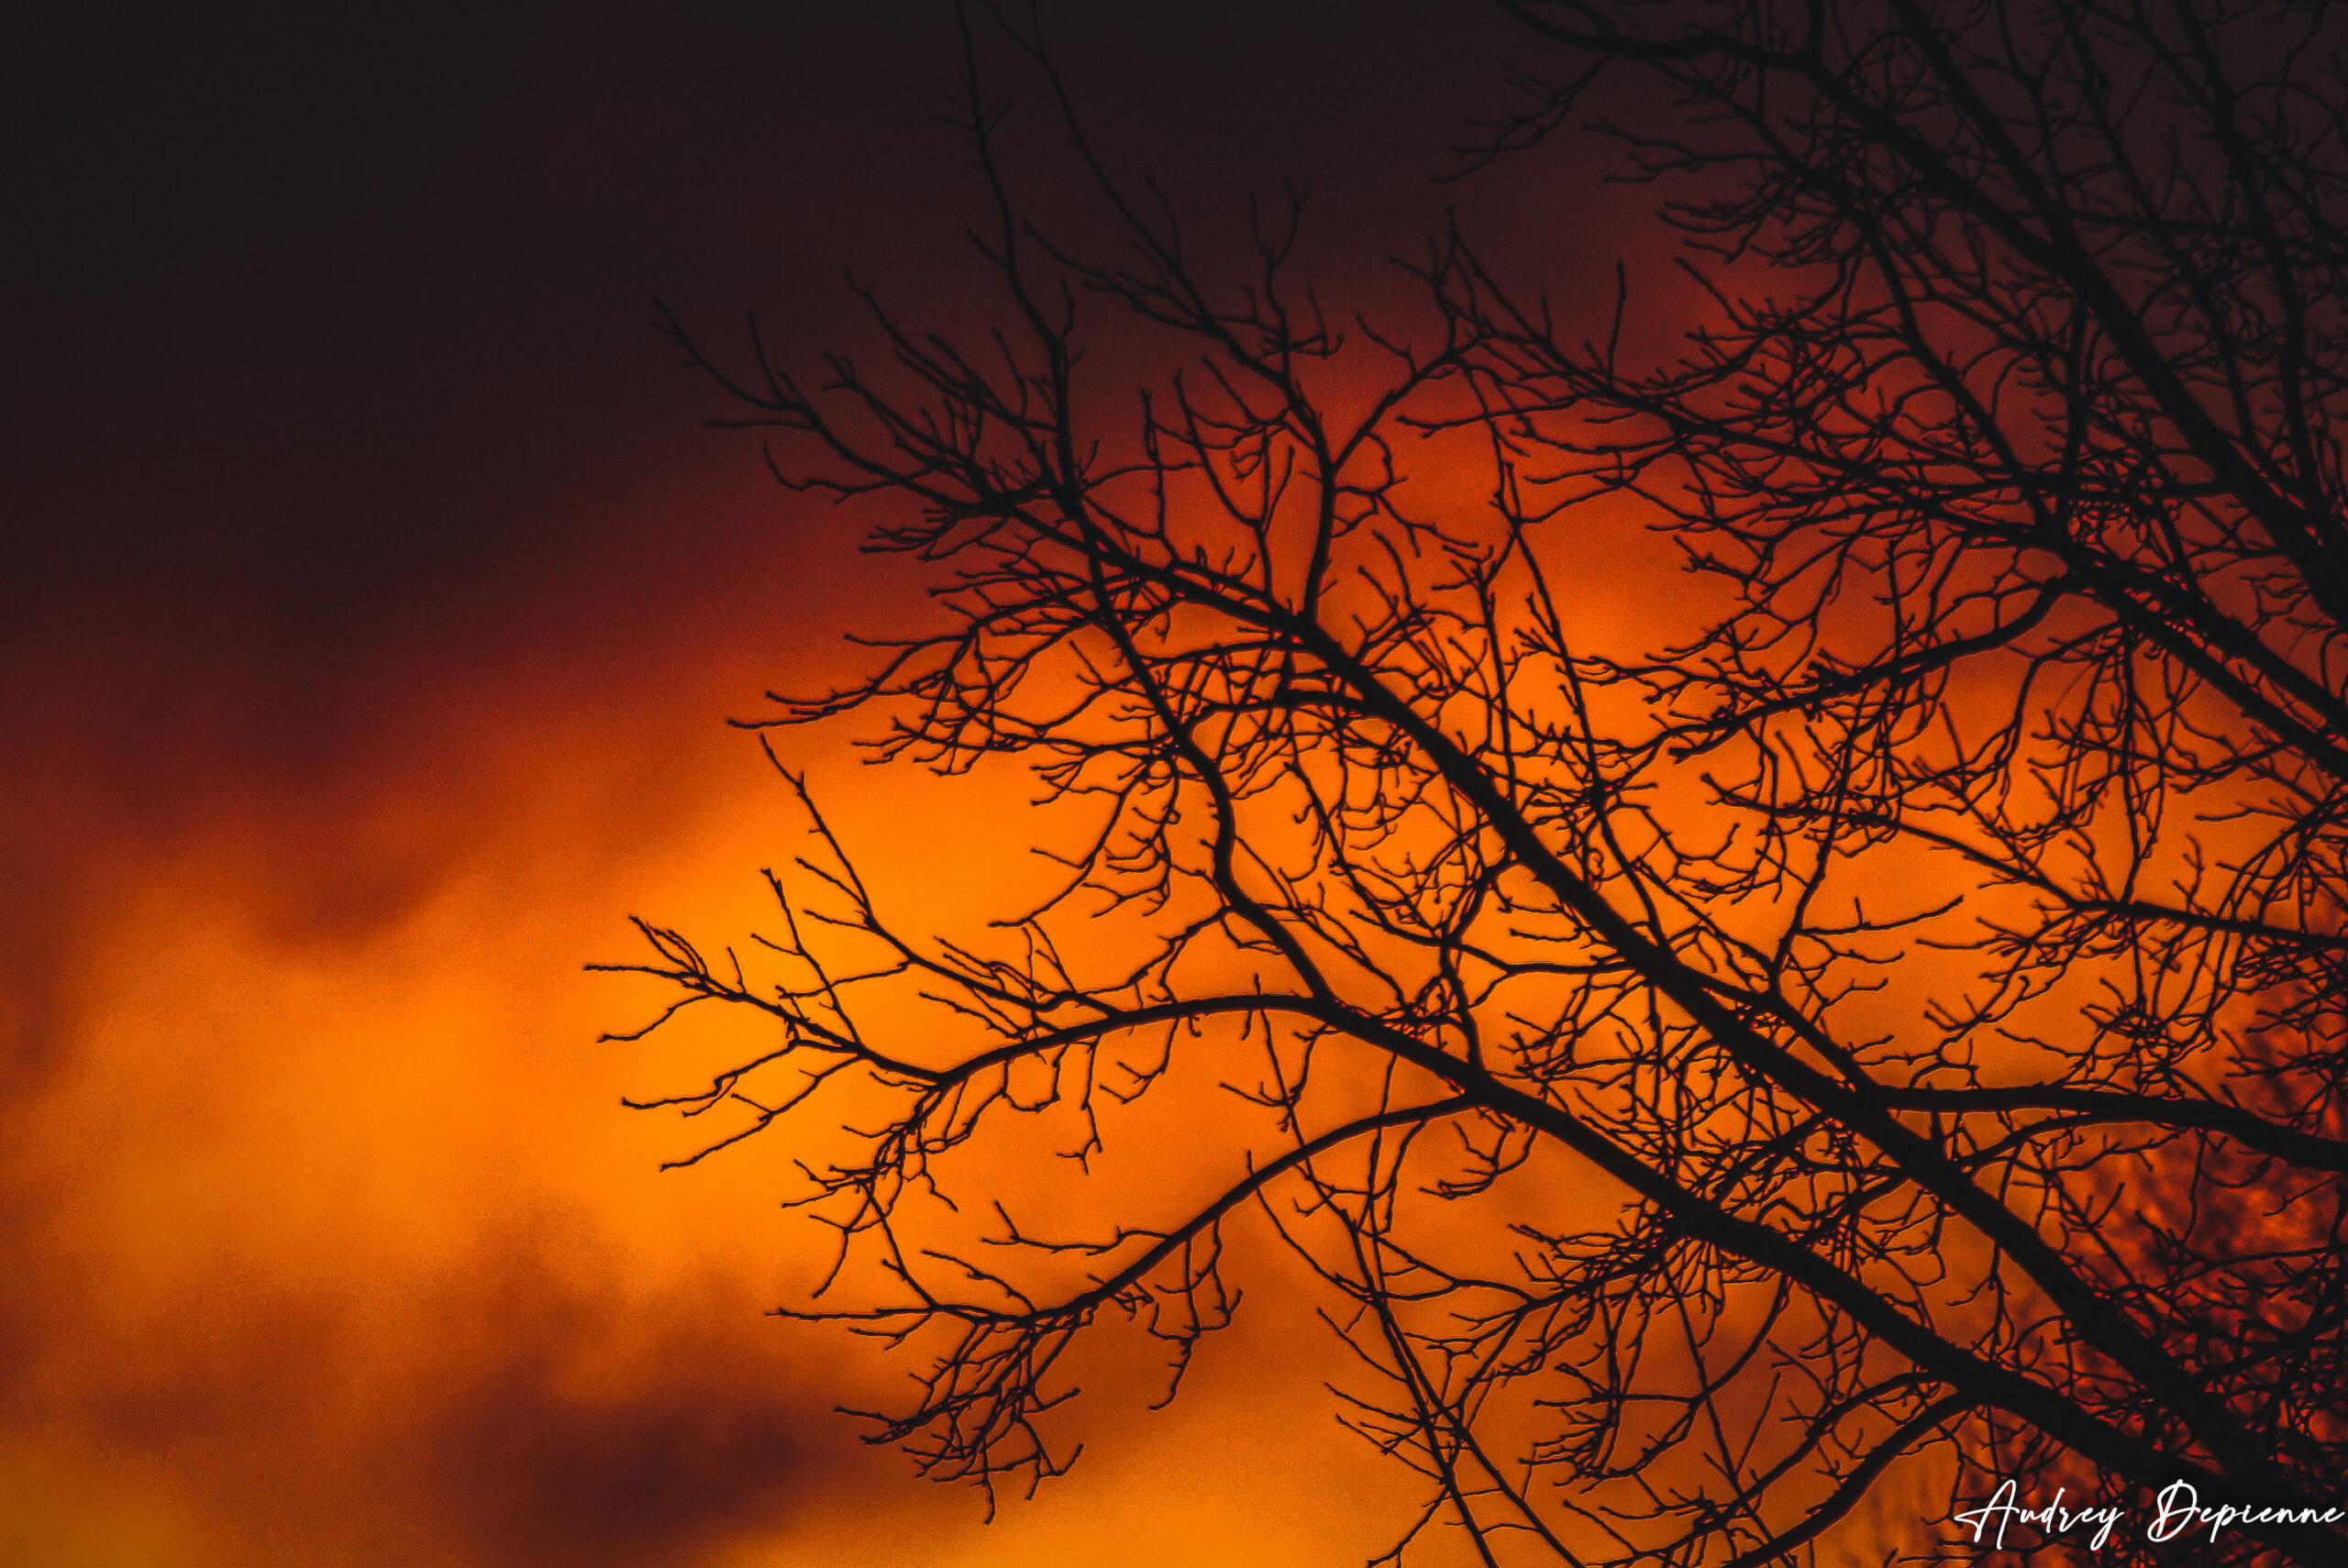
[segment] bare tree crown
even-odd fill
[[[1631,363],[1615,303],[1555,311],[1456,233],[1427,249],[1415,320],[1333,322],[1290,272],[1297,203],[1260,215],[1246,275],[1206,277],[1166,204],[1102,164],[1033,31],[1006,26],[1118,233],[1098,255],[1027,223],[973,62],[957,111],[995,210],[978,249],[1003,290],[1002,325],[962,340],[918,332],[876,306],[892,362],[710,371],[794,486],[892,504],[870,546],[928,564],[943,630],[878,646],[869,679],[754,721],[760,729],[873,714],[876,755],[951,771],[1005,756],[1084,822],[1053,894],[977,937],[925,937],[878,905],[834,837],[774,886],[781,921],[748,969],[643,921],[654,956],[625,968],[775,1020],[773,1049],[660,1106],[742,1116],[722,1139],[853,1116],[855,1153],[804,1163],[807,1203],[880,1294],[803,1308],[913,1342],[930,1373],[879,1431],[948,1478],[1051,1474],[1077,1345],[1121,1320],[1159,1335],[1179,1364],[1232,1310],[1225,1231],[1268,1226],[1327,1284],[1327,1320],[1359,1356],[1346,1417],[1424,1480],[1425,1510],[1401,1550],[1447,1537],[1468,1559],[1688,1565],[1797,1561],[1899,1477],[1927,1499],[1901,1550],[1972,1553],[1938,1518],[1951,1492],[2021,1473],[2133,1507],[2171,1481],[2286,1514],[2179,1547],[2121,1536],[2095,1562],[2334,1563],[2348,1537],[2320,1522],[2348,1470],[2342,1244],[2348,935],[2348,525],[2340,442],[2348,272],[2338,21],[2322,8],[2266,5],[1503,4],[1528,40],[1518,97],[1480,155],[1524,156],[1596,116],[1655,188],[1710,308],[1666,363]],[[1152,1161],[1165,1199],[1075,1242],[985,1200],[989,1143],[1039,1123],[1085,1159]],[[1694,575],[1660,646],[1601,646],[1573,609],[1628,511]],[[1144,384],[1084,354],[1100,312],[1180,349],[1183,370]],[[858,997],[914,988],[948,1021],[903,1037],[870,1029]],[[1211,1138],[1149,1108],[1214,1084],[1236,1099]],[[959,1203],[967,1245],[935,1242],[937,1195]]]

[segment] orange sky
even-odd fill
[[[9,249],[8,569],[0,572],[0,845],[12,891],[0,937],[7,1293],[0,1301],[0,1560],[107,1568],[171,1564],[1340,1563],[1381,1548],[1407,1497],[1330,1417],[1324,1353],[1293,1349],[1301,1306],[1268,1287],[1163,1416],[1114,1394],[1091,1413],[1078,1474],[984,1526],[975,1493],[922,1486],[899,1457],[863,1451],[832,1405],[877,1397],[900,1369],[830,1335],[761,1317],[807,1279],[809,1240],[777,1213],[781,1146],[662,1176],[691,1131],[616,1102],[692,1082],[672,1050],[593,1043],[647,1015],[648,991],[580,966],[631,955],[630,911],[716,934],[746,929],[796,826],[752,745],[721,721],[836,665],[839,632],[903,602],[851,552],[843,519],[772,493],[748,448],[693,428],[712,405],[643,324],[658,291],[720,332],[753,304],[803,352],[853,331],[834,279],[843,260],[948,321],[972,294],[935,265],[962,219],[957,158],[927,117],[949,85],[943,10],[844,21],[828,7],[697,7],[652,28],[615,9],[381,7],[333,20],[258,9],[157,31],[97,10],[51,19],[12,67],[10,204],[36,241]],[[1422,178],[1498,79],[1497,25],[1329,3],[1198,7],[1180,26],[1069,22],[1069,58],[1104,105],[1103,138],[1203,202],[1298,174],[1322,190],[1312,242],[1340,282],[1407,249],[1445,203],[1498,214],[1555,279],[1595,279],[1610,260],[1522,184],[1437,191]],[[856,776],[835,734],[800,750],[849,834],[903,874],[952,855],[955,812],[923,778]],[[960,858],[906,881],[947,924],[991,875]]]
[[[1358,1454],[1328,1441],[1310,1377],[1218,1390],[1213,1371],[1180,1414],[1120,1433],[1113,1419],[1085,1475],[980,1530],[973,1495],[917,1486],[895,1459],[863,1454],[829,1406],[882,1389],[885,1366],[758,1314],[804,1285],[807,1239],[775,1212],[781,1146],[660,1176],[691,1130],[617,1110],[618,1093],[686,1081],[675,1048],[593,1046],[594,1034],[643,1013],[643,990],[579,975],[581,958],[627,955],[620,912],[638,907],[723,933],[757,917],[749,868],[794,835],[755,754],[690,698],[706,669],[740,668],[745,649],[716,639],[681,646],[678,665],[607,679],[586,712],[564,701],[568,679],[526,663],[493,671],[498,694],[455,692],[415,671],[375,719],[413,770],[319,794],[298,779],[223,789],[173,833],[141,845],[96,805],[89,837],[118,836],[72,868],[84,893],[39,1030],[47,1068],[17,1092],[5,1188],[22,1268],[7,1309],[9,1441],[0,1452],[0,1557],[43,1563],[1089,1562],[1105,1529],[1163,1562],[1307,1562],[1332,1496],[1359,1476]],[[842,813],[851,832],[885,834],[905,797],[892,788]],[[1296,1423],[1234,1419],[1235,1408],[1285,1393]],[[75,818],[72,801],[33,801],[52,823]],[[1238,1340],[1215,1365],[1259,1362]]]
[[[1174,1408],[1147,1415],[1153,1369],[1106,1370],[1072,1427],[1088,1449],[1075,1474],[987,1522],[976,1492],[922,1485],[903,1456],[864,1449],[834,1406],[888,1404],[912,1361],[764,1311],[804,1297],[825,1238],[778,1209],[792,1148],[772,1133],[690,1171],[657,1169],[707,1140],[619,1099],[697,1088],[723,1058],[723,1031],[598,1044],[659,1009],[656,988],[581,966],[641,956],[630,913],[722,944],[768,913],[758,869],[802,851],[803,824],[748,738],[723,723],[859,664],[841,638],[919,614],[914,582],[853,548],[870,517],[779,493],[748,441],[697,428],[719,405],[646,324],[659,294],[728,355],[746,309],[795,361],[871,339],[838,275],[846,264],[917,322],[969,332],[991,306],[958,238],[980,204],[936,112],[954,83],[947,8],[706,3],[677,8],[371,2],[333,15],[256,6],[161,26],[96,7],[61,8],[25,34],[0,91],[8,312],[0,313],[0,1562],[109,1568],[929,1565],[1356,1563],[1391,1542],[1419,1494],[1336,1422],[1323,1380],[1342,1371],[1293,1271],[1258,1235],[1237,1240],[1252,1297],[1236,1328],[1210,1341]],[[1512,39],[1496,15],[1402,0],[1203,0],[1180,8],[1055,6],[1061,56],[1109,159],[1163,177],[1195,236],[1239,232],[1246,193],[1295,177],[1317,192],[1297,264],[1342,320],[1455,207],[1504,276],[1600,325],[1624,253],[1650,306],[1666,286],[1637,193],[1596,191],[1589,160],[1523,159],[1457,186],[1429,182],[1470,117],[1494,109]],[[844,726],[781,739],[907,926],[952,931],[1017,903],[1016,781],[861,769]],[[1586,630],[1650,634],[1679,580],[1593,547]],[[1047,219],[1074,208],[1040,161],[1029,193]],[[1006,1188],[1047,1220],[1051,1188],[1013,1176]]]

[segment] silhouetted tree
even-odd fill
[[[1034,35],[1013,28],[1123,238],[1107,260],[1059,245],[1022,218],[973,66],[959,113],[997,215],[980,248],[1006,293],[1004,326],[965,345],[880,317],[894,353],[884,376],[834,357],[813,385],[759,355],[747,379],[706,361],[796,486],[896,503],[870,547],[944,566],[945,629],[886,645],[869,679],[757,723],[885,713],[877,752],[954,773],[1000,754],[1089,821],[1058,891],[980,940],[917,939],[879,909],[829,832],[758,978],[653,924],[644,974],[775,1018],[778,1044],[670,1106],[748,1108],[739,1136],[846,1097],[856,1153],[806,1165],[809,1202],[887,1289],[835,1313],[935,1353],[921,1397],[882,1421],[936,1474],[985,1481],[1061,1467],[1044,1429],[1080,1337],[1125,1319],[1189,1351],[1230,1315],[1224,1230],[1258,1213],[1333,1286],[1327,1318],[1366,1369],[1347,1418],[1426,1479],[1426,1511],[1479,1559],[1701,1565],[1795,1561],[1889,1477],[1920,1498],[1878,1555],[1977,1556],[1947,1498],[1985,1499],[2000,1475],[2134,1509],[2095,1562],[2340,1562],[2341,1527],[2268,1520],[2147,1540],[2154,1494],[2182,1480],[2207,1504],[2328,1508],[2348,1467],[2341,1237],[2348,955],[2348,516],[2342,503],[2344,83],[2323,7],[2268,5],[1504,4],[1529,37],[1520,99],[1476,156],[1520,155],[1597,115],[1656,190],[1706,306],[1676,359],[1636,364],[1620,345],[1625,301],[1553,317],[1455,234],[1428,251],[1421,320],[1339,330],[1284,273],[1295,205],[1259,226],[1251,277],[1213,283],[1161,201],[1102,166]],[[1048,1239],[982,1199],[1042,1133],[1087,1160],[1138,1160],[1158,1176],[1102,1235]],[[1651,650],[1601,646],[1574,609],[1634,512],[1697,574]],[[1083,357],[1096,310],[1183,347],[1190,368],[1143,387]],[[957,1027],[884,1033],[861,1023],[858,995],[913,984]],[[960,1198],[989,1258],[937,1242],[936,1194]],[[2089,1536],[2010,1528],[2032,1560],[2087,1559]],[[1220,1083],[1235,1098],[1214,1121],[1153,1109]]]

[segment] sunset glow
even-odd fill
[[[1991,1521],[2049,1568],[2167,1563],[2165,1529],[2206,1531],[2210,1568],[2306,1568],[2338,1547],[2347,1151],[2348,693],[2346,114],[2298,119],[2303,57],[2348,60],[2348,34],[2311,14],[2293,47],[2184,1],[2106,19],[1871,7],[1214,5],[1152,17],[1061,6],[1043,39],[983,7],[376,10],[133,26],[61,14],[27,40],[9,162],[8,523],[0,572],[0,1561],[85,1568],[1238,1565],[1433,1564],[1972,1562]]]

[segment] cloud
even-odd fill
[[[339,1282],[302,1284],[226,1263],[184,1280],[151,1310],[122,1313],[61,1265],[0,1313],[0,1342],[28,1372],[5,1397],[8,1428],[32,1433],[91,1480],[87,1495],[50,1496],[52,1532],[28,1544],[50,1549],[84,1525],[115,1487],[174,1496],[191,1504],[203,1544],[189,1562],[382,1564],[690,1564],[729,1542],[783,1530],[805,1507],[876,1479],[828,1412],[836,1397],[787,1360],[792,1336],[759,1313],[748,1289],[704,1277],[594,1290],[577,1264],[604,1251],[576,1222],[488,1240],[426,1270],[393,1257],[342,1256]]]
[[[628,1309],[560,1295],[526,1257],[515,1259],[502,1288],[485,1297],[462,1293],[463,1309],[505,1323],[493,1353],[420,1410],[414,1438],[426,1461],[420,1478],[437,1511],[492,1564],[649,1564],[690,1562],[714,1543],[778,1529],[806,1505],[841,1484],[842,1435],[823,1418],[833,1399],[776,1363],[774,1326],[734,1302],[730,1310],[710,1296],[671,1295]]]

